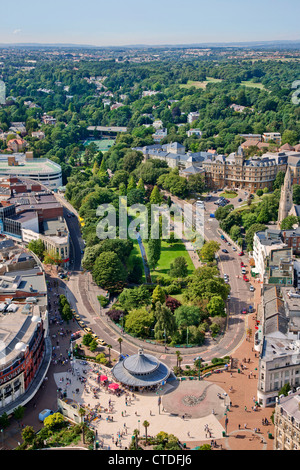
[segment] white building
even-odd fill
[[[282,240],[280,235],[282,231],[273,229],[260,232],[256,232],[254,235],[253,244],[253,257],[255,264],[255,268],[252,268],[252,271],[258,274],[261,282],[263,282],[264,278],[267,257],[269,256],[272,250],[279,249],[287,247],[287,246]]]
[[[191,123],[199,119],[200,115],[199,112],[190,112],[188,115],[188,123]]]
[[[195,136],[199,138],[203,137],[202,136],[202,131],[198,128],[193,128],[195,129],[190,129],[187,131],[187,135],[188,137]]]

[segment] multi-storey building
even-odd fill
[[[1,264],[0,287],[0,355],[1,359],[0,368],[0,416],[5,413],[10,414],[19,406],[23,406],[30,401],[38,390],[44,379],[51,361],[52,352],[51,343],[48,336],[47,289],[44,271],[36,257],[20,247],[15,247],[13,253],[11,245],[8,252],[1,251],[4,257]]]
[[[278,132],[267,132],[262,134],[262,138],[264,142],[269,142],[271,141],[279,145],[281,144],[281,134]]]
[[[203,167],[205,171],[207,185],[212,188],[222,188],[227,187],[232,189],[237,188],[247,189],[251,192],[255,192],[259,189],[267,188],[271,189],[276,176],[279,171],[285,172],[288,164],[288,157],[285,153],[271,154],[267,153],[260,157],[253,157],[246,160],[243,150],[240,146],[236,153],[231,154],[227,157],[223,155],[217,155],[214,159],[203,162]],[[300,161],[300,153],[299,158]]]
[[[274,450],[300,450],[300,391],[298,390],[294,393],[289,393],[288,396],[283,396],[279,397],[276,403],[274,417]]]
[[[30,179],[39,182],[47,187],[51,190],[55,190],[62,185],[62,171],[60,165],[47,159],[39,158],[33,158],[32,152],[27,152],[24,154],[0,155],[0,177],[4,177],[15,176]]]

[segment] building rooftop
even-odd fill
[[[148,354],[144,354],[141,348],[138,353],[119,361],[112,369],[112,373],[116,380],[127,385],[135,387],[145,387],[155,385],[163,382],[169,377],[170,371],[167,366],[162,363],[155,357]]]
[[[278,407],[279,405],[280,409],[281,414],[286,415],[289,417],[292,423],[295,421],[300,424],[300,391],[297,391],[297,392],[289,394],[289,395],[285,397],[281,397],[278,402]]]
[[[20,173],[24,176],[28,175],[29,179],[32,174],[48,174],[55,173],[61,171],[61,167],[56,163],[50,160],[41,158],[35,158],[30,160],[26,160],[26,154],[0,154],[0,175],[5,176],[5,175],[16,174]],[[15,159],[18,164],[17,166],[8,166],[8,157],[15,157]]]

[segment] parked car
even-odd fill
[[[228,250],[224,249],[222,249],[223,254],[224,253],[228,253]]]
[[[247,314],[247,310],[245,308],[241,310],[242,315],[243,314]]]
[[[233,245],[232,249],[233,251],[237,251],[235,247]]]
[[[239,256],[243,256],[244,254],[244,252],[242,251],[238,253]]]
[[[243,280],[246,282],[249,282],[249,278],[248,280],[247,276],[243,276]]]
[[[255,291],[255,288],[251,285],[250,287],[250,291],[253,292]]]
[[[95,341],[97,341],[97,343],[103,346],[106,346],[107,344],[103,339],[99,338]]]
[[[86,333],[92,333],[92,329],[88,327],[85,327],[84,330]]]

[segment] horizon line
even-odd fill
[[[132,44],[104,45],[87,44],[77,43],[65,43],[59,42],[55,43],[49,42],[42,43],[38,42],[9,42],[5,43],[0,42],[0,47],[7,46],[18,46],[27,47],[31,46],[64,47],[78,47],[101,48],[115,48],[122,47],[126,48],[139,47],[146,47],[150,48],[157,47],[201,47],[208,46],[215,47],[213,46],[226,47],[240,47],[244,45],[256,45],[273,44],[275,45],[287,43],[300,43],[300,37],[297,39],[282,39],[246,41],[209,42],[203,42],[195,43],[197,42],[175,43],[165,43],[155,44],[151,43],[147,44],[141,43]]]

